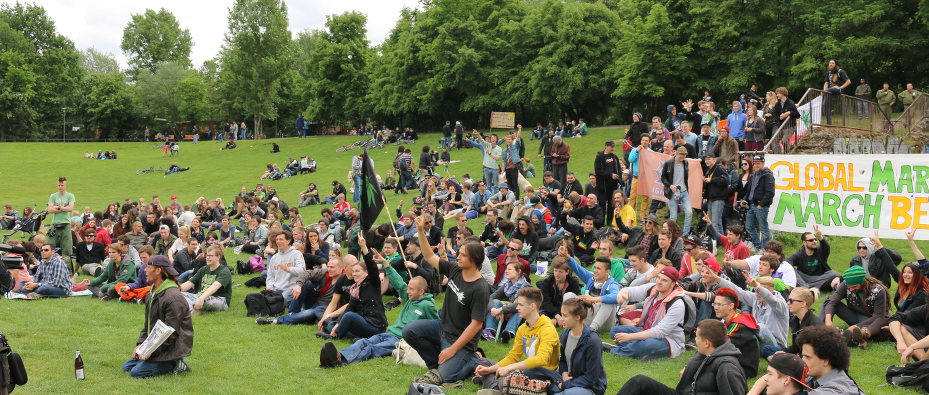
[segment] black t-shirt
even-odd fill
[[[441,327],[447,339],[451,342],[457,340],[474,319],[484,323],[488,309],[490,291],[488,283],[481,276],[472,282],[465,281],[462,276],[462,271],[458,266],[443,259],[439,261],[440,273],[449,278],[445,302],[441,314]],[[465,350],[470,353],[475,351],[479,338],[475,336],[465,345]]]
[[[333,295],[340,295],[339,306],[346,304],[350,299],[350,294],[349,292],[351,287],[354,283],[354,279],[351,279],[349,275],[345,274],[340,276],[335,282],[332,286],[333,290]]]
[[[825,79],[827,83],[829,88],[838,88],[842,86],[849,78],[846,72],[842,69],[838,69],[835,71],[828,71]]]

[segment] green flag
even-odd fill
[[[361,226],[364,231],[369,230],[373,225],[379,216],[384,207],[384,200],[383,196],[372,161],[369,156],[366,149],[362,158],[362,166],[361,185],[356,187],[361,188]]]

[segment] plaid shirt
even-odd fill
[[[70,292],[72,288],[72,283],[69,277],[69,272],[67,267],[60,256],[56,254],[49,260],[42,260],[36,271],[34,278],[34,282],[44,285],[48,285],[64,289]]]

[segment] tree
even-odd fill
[[[78,110],[84,114],[84,123],[87,130],[99,132],[99,138],[107,139],[117,130],[117,138],[125,138],[125,130],[130,127],[134,118],[133,109],[133,100],[123,74],[118,72],[98,73],[89,75],[84,81],[83,90],[86,94],[82,96]]]
[[[189,71],[186,66],[172,62],[160,62],[154,72],[142,69],[133,89],[135,96],[143,109],[143,116],[148,119],[155,118],[163,118],[173,121],[180,121],[187,120],[181,117],[179,109],[183,100],[178,94],[178,87],[182,80],[188,76]]]
[[[162,7],[158,12],[147,8],[144,14],[132,14],[130,23],[124,28],[121,48],[128,57],[128,62],[132,71],[137,72],[141,69],[156,70],[159,63],[166,62],[173,62],[190,68],[191,63],[189,58],[192,45],[192,39],[188,29],[181,29],[179,23],[173,14]]]
[[[236,0],[228,16],[229,25],[222,53],[220,81],[223,96],[228,99],[235,110],[253,118],[253,130],[256,137],[262,136],[262,120],[276,116],[275,105],[278,98],[281,80],[291,61],[289,57],[292,47],[290,33],[287,29],[287,6],[282,0]]]
[[[207,106],[206,102],[207,96],[207,86],[205,85],[199,72],[192,70],[188,70],[185,77],[178,82],[174,89],[174,95],[177,99],[177,120],[196,122],[208,118]]]
[[[308,63],[306,97],[308,104],[306,112],[309,118],[328,124],[346,124],[359,119],[366,113],[363,109],[364,101],[368,86],[368,80],[366,72],[368,45],[365,26],[367,17],[358,12],[348,12],[343,14],[328,16],[326,24],[327,30],[319,34],[317,38],[309,40],[313,51],[310,63]]]
[[[8,55],[6,60],[20,62],[12,69],[32,72],[35,78],[31,91],[22,90],[21,99],[26,101],[19,111],[26,111],[14,117],[22,123],[6,137],[19,138],[46,138],[56,135],[61,108],[75,102],[83,74],[80,64],[80,55],[70,40],[57,33],[54,22],[50,19],[43,8],[33,4],[6,4],[0,5],[0,21],[17,34],[15,40],[10,33],[5,34],[17,44],[3,49],[17,52],[20,55]],[[23,89],[14,86],[14,90]]]
[[[83,69],[88,73],[103,73],[118,72],[119,68],[118,63],[114,55],[110,53],[102,53],[93,48],[89,48],[86,50],[81,52],[81,64]]]

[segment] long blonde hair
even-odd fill
[[[766,92],[766,107],[773,109],[778,101],[775,93],[771,91],[767,91],[769,92]]]

